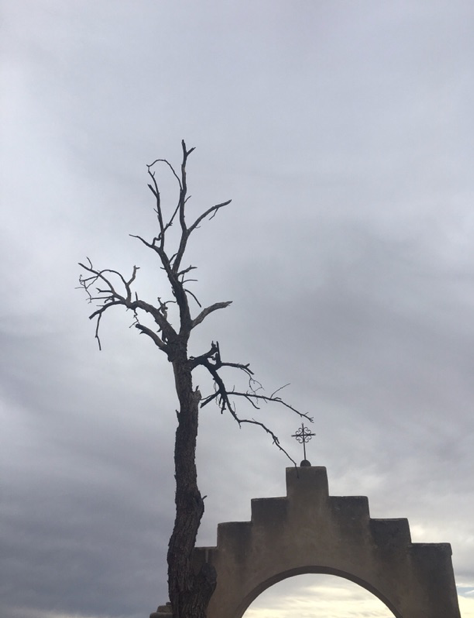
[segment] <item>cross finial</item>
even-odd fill
[[[317,434],[313,433],[302,423],[301,427],[292,435],[297,441],[303,445],[303,450],[304,458],[300,465],[303,466],[311,466],[310,462],[306,458],[306,444],[309,440]]]

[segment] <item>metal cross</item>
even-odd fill
[[[298,442],[303,444],[304,460],[306,460],[306,443],[310,441],[316,434],[311,432],[308,428],[304,426],[304,423],[302,423],[301,428],[296,431],[291,437],[294,437]]]

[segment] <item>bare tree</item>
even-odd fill
[[[256,409],[263,403],[275,403],[287,408],[299,416],[313,420],[283,400],[277,391],[269,396],[265,395],[248,364],[222,361],[219,343],[212,343],[208,351],[194,358],[188,354],[188,344],[192,331],[211,314],[230,305],[231,301],[217,302],[203,308],[194,294],[189,289],[189,274],[196,267],[183,264],[189,239],[204,220],[211,219],[232,200],[225,201],[209,207],[190,224],[186,219],[188,199],[187,170],[188,159],[194,148],[188,149],[182,140],[182,161],[178,171],[165,159],[158,159],[148,166],[149,187],[155,198],[155,211],[158,223],[156,236],[149,240],[132,235],[157,255],[159,266],[164,270],[172,298],[152,304],[139,298],[133,288],[139,267],[134,266],[131,275],[127,278],[114,269],[97,269],[89,259],[80,265],[84,272],[79,277],[80,286],[88,294],[88,300],[97,306],[89,318],[96,320],[95,334],[100,348],[99,328],[104,312],[117,305],[133,312],[135,328],[149,337],[161,352],[165,353],[173,368],[177,396],[179,401],[174,453],[176,487],[175,500],[176,510],[174,526],[167,553],[169,594],[174,618],[205,618],[208,604],[216,585],[215,570],[207,564],[198,573],[193,570],[192,555],[205,504],[198,488],[195,455],[200,407],[215,401],[222,413],[227,412],[241,425],[246,423],[260,426],[271,438],[276,446],[289,457],[276,436],[265,424],[254,419],[239,417],[235,403],[237,399],[244,399]],[[155,172],[157,165],[164,165],[174,177],[180,190],[177,205],[167,212],[162,203],[160,189]],[[202,366],[209,374],[214,385],[213,392],[203,397],[193,383],[193,370]],[[248,388],[241,390],[228,387],[221,372],[222,368],[230,368],[248,377]],[[168,314],[168,307],[175,303],[179,315],[174,326]],[[191,298],[198,308],[194,317],[190,307]],[[172,238],[171,231],[173,225],[179,230]]]

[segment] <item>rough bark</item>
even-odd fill
[[[176,487],[175,501],[176,513],[173,531],[170,539],[167,558],[168,562],[168,587],[174,618],[205,618],[208,604],[216,585],[215,569],[207,565],[196,573],[192,564],[192,554],[201,520],[204,512],[204,502],[198,487],[195,455],[198,429],[200,394],[199,390],[193,388],[192,377],[185,346],[183,347],[172,361],[176,388],[179,400],[178,423],[175,439],[175,451],[174,455]]]

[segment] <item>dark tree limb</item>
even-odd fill
[[[192,320],[191,328],[195,328],[198,325],[203,322],[206,317],[210,314],[220,309],[223,309],[229,306],[233,301],[226,301],[224,302],[218,302],[202,310],[197,317]]]
[[[260,403],[276,403],[288,409],[300,417],[312,422],[313,418],[294,407],[277,395],[284,387],[280,387],[269,396],[256,392],[261,390],[262,386],[253,379],[253,372],[248,364],[235,363],[222,361],[219,344],[213,342],[209,351],[201,356],[190,358],[190,364],[192,369],[198,366],[204,367],[211,375],[214,386],[214,393],[203,398],[200,403],[200,408],[204,407],[213,401],[219,406],[221,413],[228,411],[240,427],[243,424],[252,424],[260,427],[271,436],[274,444],[296,465],[293,459],[282,446],[277,436],[269,429],[265,423],[253,419],[241,418],[237,415],[234,398],[240,398],[245,400],[255,409],[260,409]],[[249,388],[245,391],[238,391],[234,388],[229,389],[219,371],[225,367],[236,369],[245,373],[249,378]],[[258,384],[258,390],[253,386]]]

